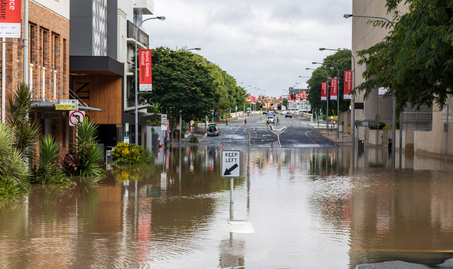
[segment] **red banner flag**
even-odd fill
[[[337,100],[337,93],[338,95],[337,89],[338,83],[338,79],[334,78],[331,79],[331,84],[330,99],[333,100]]]
[[[322,82],[321,85],[321,100],[325,100],[326,102],[327,98],[327,82]]]
[[[259,103],[260,101],[261,103],[261,99],[262,99],[260,95],[258,98]]]
[[[299,94],[296,94],[296,101],[299,101]]]
[[[304,100],[308,99],[307,98],[306,91],[303,91],[302,94],[303,101]]]
[[[344,99],[352,99],[352,95],[351,93],[353,86],[352,87],[353,83],[353,71],[349,71],[345,70],[344,73]]]
[[[149,49],[143,49],[139,50],[139,72],[140,76],[139,81],[139,91],[152,91],[152,69],[151,50]]]
[[[248,94],[247,101],[251,102],[249,101],[251,101],[251,96],[249,92]]]
[[[282,96],[280,96],[280,102],[282,102]]]
[[[1,0],[0,17],[0,37],[11,38],[21,38],[21,0]]]

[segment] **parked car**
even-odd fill
[[[207,132],[207,136],[219,136],[219,130],[216,124],[209,124],[208,127]]]

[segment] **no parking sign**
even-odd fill
[[[84,119],[85,115],[85,111],[70,111],[69,118],[69,126],[76,126],[81,125]]]

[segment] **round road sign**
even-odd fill
[[[85,112],[83,111],[71,111],[69,117],[69,125],[72,126],[76,126],[81,125],[83,121],[85,116]]]

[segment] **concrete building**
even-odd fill
[[[68,99],[69,65],[69,1],[35,0],[30,0],[28,6],[29,37],[28,48],[28,82],[24,75],[24,52],[23,48],[24,28],[25,23],[21,24],[21,38],[4,38],[1,45],[2,75],[0,79],[2,83],[1,110],[2,122],[6,122],[7,116],[8,99],[13,96],[17,88],[23,81],[27,83],[33,96],[33,117],[41,126],[43,135],[52,135],[59,140],[61,148],[63,152],[68,149],[69,143],[68,112],[55,110],[55,104],[61,99]],[[25,4],[22,0],[21,6],[22,23],[25,18]]]
[[[412,152],[434,156],[445,157],[446,149],[446,135],[444,132],[444,124],[441,120],[442,111],[434,103],[432,113],[432,129],[425,131],[403,131],[403,149],[407,152]],[[355,116],[356,120],[368,119],[373,120],[377,118],[386,123],[386,126],[392,126],[392,99],[379,96],[377,88],[370,95],[368,99],[364,100],[363,94],[356,95]],[[370,47],[379,42],[387,35],[390,29],[375,27],[371,24],[367,24],[368,18],[352,17],[352,52],[357,62],[358,61],[357,52]],[[352,14],[355,15],[383,17],[392,20],[393,15],[387,13],[385,0],[354,0]],[[360,137],[374,144],[376,143],[375,133],[364,127],[360,127],[356,133]],[[366,69],[365,65],[360,66],[356,65],[355,82],[356,86],[361,84],[364,80],[361,75]],[[378,133],[378,144],[387,144],[387,138],[391,138],[391,131],[387,135],[384,133]],[[453,158],[453,143],[449,143],[448,153],[450,152],[449,156]],[[398,131],[394,140],[396,148],[399,148],[399,133]],[[408,12],[408,8],[402,5],[399,9],[402,12]],[[351,131],[351,123],[349,120],[346,129],[349,134]],[[453,103],[451,97],[446,103],[452,105]],[[453,139],[453,135],[448,135],[449,140]]]
[[[125,137],[124,125],[129,122],[130,130],[129,134],[131,143],[135,143],[137,135],[141,145],[144,145],[145,129],[140,126],[146,126],[146,110],[140,112],[138,133],[134,129],[135,119],[134,115],[124,111],[134,111],[135,104],[127,101],[132,83],[133,73],[129,71],[133,65],[131,59],[134,55],[135,43],[136,40],[139,48],[148,48],[149,37],[142,29],[138,29],[138,37],[135,36],[136,28],[143,20],[143,15],[153,15],[154,4],[152,0],[117,0],[113,1],[101,0],[79,0],[71,2],[71,48],[70,57],[71,63],[70,68],[71,78],[70,87],[73,95],[88,106],[87,115],[96,123],[100,125],[99,131],[101,143],[107,146],[113,146]]]

